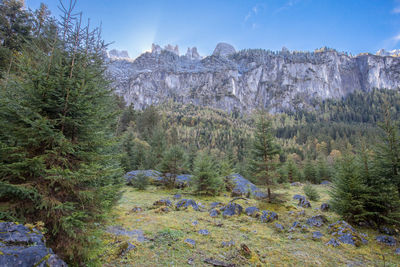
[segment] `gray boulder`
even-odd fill
[[[256,207],[249,207],[245,209],[245,213],[249,216],[255,216],[259,211],[260,210]]]
[[[209,235],[209,231],[206,229],[200,229],[198,232],[199,234],[204,235]]]
[[[376,240],[379,242],[389,246],[396,246],[396,239],[392,236],[384,235],[380,235],[376,237]]]
[[[397,248],[395,251],[396,256],[397,255],[400,255],[400,248]]]
[[[311,226],[317,227],[321,227],[322,226],[329,221],[327,219],[325,216],[321,215],[316,215],[318,216],[314,216],[308,219],[306,223]]]
[[[299,199],[299,200],[298,206],[300,207],[307,208],[311,208],[311,203],[307,200],[305,198],[303,199]]]
[[[328,203],[325,203],[321,204],[320,210],[323,211],[328,211],[329,209],[330,208]]]
[[[213,209],[209,211],[209,215],[214,218],[219,216],[220,212],[220,211],[216,209]]]
[[[266,223],[271,222],[278,219],[278,214],[272,211],[262,211],[262,213],[260,217],[261,222]]]
[[[47,267],[47,266],[54,267],[61,267],[68,265],[63,261],[53,252],[51,248],[47,248],[45,244],[45,240],[41,232],[34,228],[30,230],[28,227],[10,222],[0,222],[0,266],[15,266],[28,267],[32,266]]]
[[[150,182],[154,183],[161,180],[162,179],[161,174],[161,173],[155,170],[136,170],[128,172],[127,172],[124,177],[126,181],[127,184],[130,185],[133,179],[134,180],[137,176],[139,174],[143,174],[147,177],[149,178]]]
[[[340,243],[335,239],[333,238],[329,240],[325,245],[330,246],[328,245],[335,247],[341,246],[340,245]]]
[[[230,217],[236,215],[240,215],[243,211],[243,207],[241,205],[234,203],[229,203],[228,205],[220,209],[223,212],[223,216],[226,217]]]
[[[180,210],[189,208],[190,207],[197,211],[201,209],[199,207],[198,205],[194,200],[190,199],[181,199],[176,205],[176,209]]]
[[[353,227],[346,222],[344,221],[337,221],[336,223],[330,224],[328,228],[328,232],[339,241],[342,243],[349,244],[355,246],[361,246],[362,244],[366,244],[369,242],[365,239],[365,235],[356,231]]]
[[[256,186],[252,183],[239,174],[233,174],[227,177],[233,182],[234,187],[232,191],[232,196],[245,196],[248,194],[260,199],[268,197],[267,196],[267,194],[263,192]]]
[[[304,199],[305,201],[306,197],[301,195],[296,194],[296,195],[293,196],[294,201],[295,200],[299,200]]]
[[[313,240],[320,240],[323,236],[323,234],[321,232],[317,231],[316,231],[311,234],[313,234],[312,236]]]

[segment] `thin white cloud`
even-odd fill
[[[243,23],[244,21],[244,25],[250,26],[253,29],[260,27],[258,26],[260,25],[255,22],[256,18],[260,11],[265,8],[265,5],[263,4],[256,4],[256,5],[252,7],[250,11],[248,12],[244,18]]]
[[[392,11],[392,13],[396,14],[400,14],[400,7],[395,7]]]
[[[301,1],[299,0],[288,0],[284,5],[274,11],[274,13],[278,13],[290,8],[294,6],[299,2]]]

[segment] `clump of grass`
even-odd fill
[[[303,189],[304,193],[307,197],[309,199],[313,201],[318,201],[320,198],[320,196],[316,189],[310,184],[306,184]]]

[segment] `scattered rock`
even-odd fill
[[[220,213],[220,211],[216,209],[213,209],[209,211],[209,215],[214,218],[215,218],[216,216],[217,218]]]
[[[31,229],[25,226],[13,223],[14,222],[0,222],[0,266],[36,266],[43,267],[47,266],[54,267],[63,267],[68,265],[55,254],[53,252],[51,248],[47,248],[45,244],[45,240],[41,232],[34,228]]]
[[[270,211],[262,211],[262,215],[260,217],[261,222],[268,223],[266,222],[271,222],[278,219],[278,214],[274,212]]]
[[[192,222],[192,226],[193,224],[194,226],[199,224],[197,220],[196,220]]]
[[[306,223],[311,226],[318,227],[320,227],[329,221],[327,219],[325,216],[321,215],[317,215],[308,219]]]
[[[400,255],[400,248],[397,248],[395,251],[396,256],[397,255]]]
[[[376,237],[376,240],[379,242],[389,246],[394,246],[396,245],[396,241],[394,237],[392,236],[384,235],[380,235]]]
[[[301,226],[300,222],[296,221],[294,223],[293,221],[292,227],[296,228],[297,227],[301,227]]]
[[[224,241],[221,243],[222,247],[230,247],[235,245],[235,242],[232,240],[231,240],[227,242]]]
[[[299,182],[294,182],[289,185],[293,186],[301,186],[303,185]]]
[[[255,217],[256,215],[259,211],[260,210],[256,207],[249,207],[245,209],[245,213],[249,216],[253,216]]]
[[[298,211],[297,216],[304,216],[305,214],[305,210],[303,210],[299,212]]]
[[[187,208],[191,207],[195,210],[198,211],[199,209],[199,207],[194,200],[190,199],[182,199],[176,204],[176,208],[179,210],[183,209],[187,209]]]
[[[210,204],[210,208],[213,209],[218,207],[222,207],[225,205],[223,203],[219,202],[213,202]]]
[[[332,224],[329,225],[328,230],[331,235],[337,238],[340,242],[356,246],[360,246],[360,245],[368,243],[368,242],[364,237],[366,236],[362,234],[357,232],[353,227],[346,222],[344,221],[337,221],[336,223]]]
[[[166,206],[162,206],[154,210],[155,213],[166,213],[170,212],[170,208]]]
[[[275,228],[279,230],[280,231],[284,231],[284,226],[282,224],[276,223],[275,224]]]
[[[306,197],[301,195],[296,194],[296,195],[293,196],[294,201],[295,200],[299,200],[304,199],[305,201]]]
[[[321,204],[320,210],[323,211],[328,211],[329,209],[330,208],[328,203],[325,203]]]
[[[233,264],[232,264],[217,260],[216,260],[212,258],[208,258],[203,261],[206,263],[214,266],[227,267],[233,267],[237,265]]]
[[[318,240],[322,238],[323,236],[323,234],[321,232],[317,231],[316,231],[312,233],[313,235],[312,236],[313,240]]]
[[[182,197],[182,195],[180,194],[176,194],[172,197],[175,199],[181,199]]]
[[[139,242],[143,242],[146,240],[144,236],[144,232],[141,230],[135,229],[130,231],[125,229],[120,226],[109,226],[106,230],[106,232],[119,236],[127,236],[127,237],[136,239]]]
[[[386,227],[382,227],[380,228],[379,229],[380,233],[388,235],[392,235],[393,236],[397,235],[397,233],[395,229],[393,228]]]
[[[241,205],[234,203],[229,203],[228,205],[220,209],[222,212],[223,210],[223,216],[226,217],[230,217],[236,215],[240,215],[243,211],[243,207]]]
[[[185,239],[184,242],[185,243],[192,247],[194,247],[196,245],[196,241],[192,239]]]
[[[202,229],[198,231],[199,234],[204,235],[209,235],[209,231],[206,229]]]
[[[339,242],[335,239],[333,238],[329,240],[325,245],[329,246],[328,245],[335,247],[336,247],[340,246]]]
[[[298,206],[300,207],[307,208],[311,208],[311,204],[308,200],[304,199],[299,199],[299,201]]]
[[[153,206],[157,207],[168,206],[172,206],[172,202],[168,199],[162,199],[160,200],[159,200],[153,203]]]
[[[130,185],[131,185],[132,180],[135,179],[138,174],[143,174],[147,177],[149,178],[150,182],[154,183],[162,179],[161,174],[160,172],[153,170],[133,170],[135,171],[131,171],[125,174],[124,178],[125,178],[127,184]]]
[[[234,187],[232,190],[232,196],[245,196],[249,194],[254,197],[257,198],[266,198],[267,196],[268,195],[263,192],[256,186],[252,183],[239,174],[233,174],[227,177],[233,182]]]
[[[306,225],[302,225],[301,228],[301,232],[305,233],[309,231],[309,227]]]
[[[140,207],[135,207],[130,211],[134,213],[142,212],[144,210]]]

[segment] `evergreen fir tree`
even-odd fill
[[[307,160],[304,167],[304,176],[305,180],[306,180],[312,183],[316,184],[320,182],[319,178],[317,175],[314,165],[311,160]]]
[[[266,183],[268,192],[268,197],[270,201],[272,197],[271,194],[271,186],[273,182],[273,173],[275,166],[274,159],[275,155],[279,154],[279,147],[275,142],[275,138],[273,134],[271,121],[265,117],[267,116],[260,112],[257,119],[253,142],[253,147],[251,153],[252,157],[251,164],[251,169],[253,173],[258,179],[261,183],[262,182]]]
[[[366,205],[370,200],[370,196],[371,192],[364,182],[360,174],[358,165],[357,165],[355,157],[351,155],[346,155],[338,164],[338,169],[336,175],[333,180],[333,186],[330,193],[332,198],[331,202],[332,208],[335,211],[346,220],[352,223],[356,223],[365,221],[369,212],[368,211]]]
[[[194,186],[195,193],[201,195],[216,195],[223,190],[224,186],[221,177],[216,170],[216,167],[211,158],[211,157],[204,153],[197,155],[195,162],[195,166],[193,175],[192,182]]]
[[[80,27],[79,17],[64,21],[57,32],[46,32],[23,48],[15,63],[16,75],[0,88],[0,178],[0,202],[10,208],[5,212],[0,212],[0,219],[14,218],[21,223],[43,221],[49,233],[49,244],[69,262],[83,262],[88,260],[88,252],[93,246],[96,239],[92,237],[96,228],[92,223],[100,221],[104,213],[118,196],[118,187],[122,177],[117,160],[115,144],[113,137],[116,115],[111,88],[104,75],[105,67],[103,60],[104,45],[99,36],[99,30],[91,30],[87,27]],[[65,10],[67,16],[72,14],[72,9]],[[52,28],[47,26],[42,29]]]

